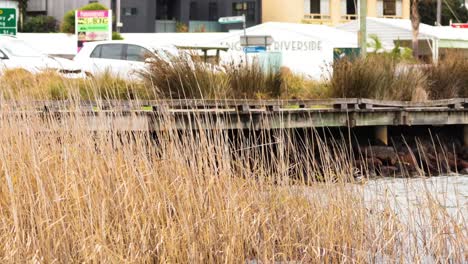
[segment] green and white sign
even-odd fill
[[[0,8],[0,35],[16,35],[17,31],[17,12],[15,8]]]

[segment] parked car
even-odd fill
[[[139,79],[138,72],[147,70],[147,63],[157,56],[164,59],[169,59],[170,55],[174,56],[178,56],[179,52],[175,46],[157,46],[125,41],[99,41],[95,42],[87,42],[73,60],[80,64],[85,72],[90,75],[97,75],[108,72],[115,76],[127,79]]]
[[[29,46],[26,42],[15,37],[9,36],[0,36],[0,73],[6,69],[10,69],[21,68],[32,73],[37,73],[45,71],[56,71],[61,75],[68,78],[82,78],[86,77],[80,66],[72,60],[49,56],[42,53]]]

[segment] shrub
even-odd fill
[[[61,25],[61,32],[66,33],[74,34],[75,32],[75,10],[69,10],[64,16],[63,21]],[[103,5],[99,3],[92,3],[79,8],[79,10],[108,10],[108,8]]]
[[[167,55],[167,58],[157,57],[149,64],[149,71],[142,72],[140,73],[148,86],[155,88],[158,95],[167,98],[201,98],[226,97],[229,90],[226,74],[220,71],[216,71],[208,64],[206,64],[196,59],[193,60],[183,55],[179,56],[171,55]]]
[[[329,86],[327,82],[323,81],[316,81],[304,75],[300,74],[296,74],[292,72],[289,68],[282,67],[280,71],[281,77],[281,98],[288,99],[314,99],[327,98],[329,95]]]
[[[387,100],[412,100],[416,90],[426,88],[426,76],[416,66],[409,64],[400,64],[389,56],[374,54],[364,58],[357,58],[352,61],[345,59],[335,62],[331,80],[331,97],[362,98],[369,98]]]
[[[112,32],[112,40],[122,40],[124,39],[119,32]]]
[[[182,33],[184,32],[188,32],[189,30],[188,26],[184,23],[182,22],[177,22],[176,25],[176,32]]]
[[[235,98],[266,98],[279,97],[281,93],[281,73],[271,69],[263,69],[258,62],[254,61],[246,64],[242,62],[237,64],[233,63],[225,65],[226,72],[229,77],[231,89],[231,96]]]
[[[147,85],[155,87],[159,95],[168,98],[264,98],[279,97],[281,93],[281,77],[279,73],[271,70],[264,70],[256,61],[247,65],[243,63],[232,63],[218,67],[205,63],[198,59],[188,59],[189,56],[181,55],[183,56],[170,56],[167,58],[157,58],[150,64],[150,68],[148,72],[142,72],[141,74]]]
[[[37,16],[29,18],[25,23],[23,27],[23,31],[25,32],[38,33],[48,33],[57,32],[57,21],[54,17],[50,16],[44,16],[40,15],[42,16]]]
[[[429,67],[427,68],[426,73],[428,77],[428,89],[433,99],[442,99],[458,97],[468,97],[468,60],[463,60],[463,55],[457,52],[449,53],[436,64],[434,63]]]

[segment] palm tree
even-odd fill
[[[420,18],[418,9],[419,1],[420,0],[412,0],[411,7],[411,15],[410,15],[412,27],[412,39],[413,55],[416,60],[418,58],[419,50],[418,40],[419,30]]]

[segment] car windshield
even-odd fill
[[[2,43],[2,47],[10,54],[13,56],[20,57],[41,57],[42,55],[40,52],[34,49],[28,45],[23,41],[15,39],[16,40],[13,40]]]

